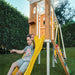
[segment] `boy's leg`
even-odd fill
[[[57,55],[55,55],[55,63],[57,63]]]
[[[21,73],[24,73],[27,68],[29,64],[29,62],[24,62],[19,69],[20,74]],[[17,74],[15,75],[20,75],[18,74]]]
[[[18,75],[22,75],[22,72],[20,70],[15,74]]]
[[[18,66],[18,63],[16,62],[14,62],[11,66],[7,75],[11,75],[14,69],[14,68]]]

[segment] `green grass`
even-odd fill
[[[0,55],[0,75],[6,75],[12,63],[21,58],[22,56],[23,55],[15,54],[16,53],[12,54]],[[37,62],[37,59],[36,61],[31,75],[46,75],[46,50],[43,50],[41,53],[41,62],[40,66]],[[75,47],[70,47],[72,48],[66,48],[66,51],[68,60],[66,62],[68,66],[72,73],[71,74],[71,75],[75,75]],[[51,75],[65,75],[65,73],[60,62],[58,58],[57,57],[58,63],[58,65],[57,63],[55,68],[52,67],[52,50],[50,51],[51,53],[50,57],[51,57],[50,63],[51,67],[50,65],[50,71]]]

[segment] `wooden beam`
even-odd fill
[[[28,23],[32,25],[32,24],[36,24],[36,18],[34,17],[32,17],[28,19]]]
[[[37,10],[36,10],[36,13],[35,14],[33,14],[33,9],[34,9],[34,7],[36,7],[36,9],[37,9],[37,2],[34,3],[32,4],[30,4],[30,17],[28,21],[29,24],[29,33],[33,33],[33,34],[36,34],[36,30],[35,29],[36,29],[36,20],[38,19],[36,18]],[[34,30],[33,30],[33,26],[34,26]],[[35,26],[34,25],[35,25]]]
[[[50,28],[49,30],[50,26],[50,6],[51,2],[50,4],[51,0],[45,0],[45,39],[50,39]]]

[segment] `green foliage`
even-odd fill
[[[26,43],[26,36],[29,32],[28,33],[29,29],[28,18],[23,16],[24,15],[20,15],[22,14],[18,11],[16,11],[18,10],[12,7],[3,0],[0,0],[0,45],[2,45],[9,49],[10,48],[11,49],[12,48],[21,49],[25,47]]]
[[[57,16],[57,18],[59,22],[61,25],[66,24],[68,23],[66,22],[72,22],[74,17],[75,17],[75,9],[71,8],[70,5],[70,4],[68,0],[66,0],[63,2],[60,1],[59,5],[56,7],[55,12]]]
[[[75,45],[75,23],[72,24],[64,25],[62,28],[63,35],[64,41],[66,47],[74,47]]]

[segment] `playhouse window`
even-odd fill
[[[43,21],[43,25],[45,25],[45,21]]]
[[[43,16],[43,25],[45,25],[45,16]]]
[[[34,7],[33,10],[33,14],[37,13],[36,12],[36,7]]]

